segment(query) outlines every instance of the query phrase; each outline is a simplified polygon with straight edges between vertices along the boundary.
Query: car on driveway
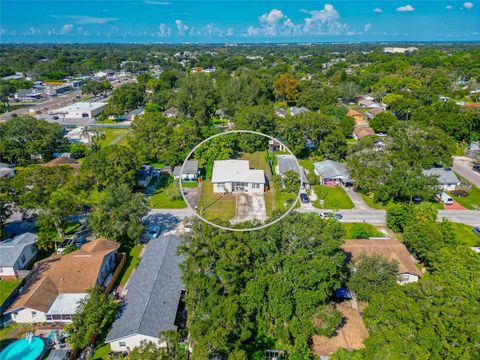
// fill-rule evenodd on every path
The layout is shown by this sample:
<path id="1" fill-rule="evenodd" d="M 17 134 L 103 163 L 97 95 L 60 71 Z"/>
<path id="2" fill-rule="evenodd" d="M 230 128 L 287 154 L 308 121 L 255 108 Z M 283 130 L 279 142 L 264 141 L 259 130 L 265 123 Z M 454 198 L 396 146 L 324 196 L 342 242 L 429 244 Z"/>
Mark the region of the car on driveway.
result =
<path id="1" fill-rule="evenodd" d="M 301 193 L 300 195 L 300 199 L 301 203 L 304 203 L 305 204 L 310 202 L 308 195 L 304 193 Z"/>
<path id="2" fill-rule="evenodd" d="M 480 165 L 475 165 L 472 167 L 473 171 L 474 171 L 478 173 L 480 173 Z"/>
<path id="3" fill-rule="evenodd" d="M 473 230 L 474 233 L 478 236 L 480 236 L 480 227 L 474 227 Z"/>
<path id="4" fill-rule="evenodd" d="M 161 227 L 158 225 L 151 225 L 148 230 L 147 236 L 148 238 L 148 240 L 150 240 L 158 237 L 161 231 Z"/>

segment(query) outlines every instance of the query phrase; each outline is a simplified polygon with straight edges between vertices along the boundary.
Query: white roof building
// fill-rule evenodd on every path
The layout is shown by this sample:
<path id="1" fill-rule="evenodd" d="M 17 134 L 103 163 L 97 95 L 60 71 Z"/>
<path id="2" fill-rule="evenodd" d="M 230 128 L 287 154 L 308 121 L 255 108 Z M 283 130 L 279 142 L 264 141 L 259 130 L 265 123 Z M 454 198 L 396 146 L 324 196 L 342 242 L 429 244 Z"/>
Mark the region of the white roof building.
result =
<path id="1" fill-rule="evenodd" d="M 104 110 L 108 103 L 100 102 L 78 102 L 71 105 L 66 106 L 59 109 L 55 110 L 55 113 L 60 114 L 65 118 L 75 119 L 78 118 L 93 118 L 98 115 Z"/>
<path id="2" fill-rule="evenodd" d="M 212 177 L 212 182 L 214 186 L 214 192 L 245 192 L 264 193 L 265 177 L 263 170 L 250 169 L 248 160 L 218 160 L 214 162 Z"/>

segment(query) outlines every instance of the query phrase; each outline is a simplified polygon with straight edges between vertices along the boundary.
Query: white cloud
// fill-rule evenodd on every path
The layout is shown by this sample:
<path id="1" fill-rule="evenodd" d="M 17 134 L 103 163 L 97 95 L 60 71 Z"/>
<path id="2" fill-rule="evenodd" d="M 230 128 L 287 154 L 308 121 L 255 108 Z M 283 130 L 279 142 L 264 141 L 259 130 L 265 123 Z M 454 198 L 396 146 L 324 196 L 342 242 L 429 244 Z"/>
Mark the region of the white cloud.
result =
<path id="1" fill-rule="evenodd" d="M 380 8 L 375 8 L 374 7 L 373 12 L 377 13 L 381 13 L 384 11 Z"/>
<path id="2" fill-rule="evenodd" d="M 106 23 L 119 20 L 119 18 L 103 17 L 96 17 L 81 15 L 50 15 L 50 17 L 55 18 L 59 18 L 68 19 L 72 20 L 73 23 L 78 24 L 106 24 Z"/>
<path id="3" fill-rule="evenodd" d="M 451 5 L 447 5 L 446 8 L 448 10 L 452 10 L 453 8 L 453 6 Z"/>
<path id="4" fill-rule="evenodd" d="M 371 28 L 372 27 L 371 23 L 366 23 L 368 24 L 365 24 L 364 28 L 364 32 L 368 32 Z"/>
<path id="5" fill-rule="evenodd" d="M 322 10 L 315 10 L 307 12 L 312 16 L 304 19 L 303 32 L 307 34 L 317 35 L 334 34 L 339 34 L 346 31 L 349 27 L 347 25 L 339 21 L 340 17 L 339 13 L 336 10 L 332 4 L 326 4 Z"/>
<path id="6" fill-rule="evenodd" d="M 164 23 L 161 23 L 159 26 L 159 30 L 157 34 L 160 37 L 169 37 L 171 34 L 171 28 Z"/>
<path id="7" fill-rule="evenodd" d="M 464 4 L 463 2 L 463 7 L 469 10 L 473 8 L 474 6 L 475 5 L 471 2 L 465 2 Z"/>
<path id="8" fill-rule="evenodd" d="M 187 33 L 189 29 L 189 26 L 188 26 L 182 22 L 183 21 L 177 19 L 175 22 L 177 29 L 179 37 L 180 36 L 185 36 Z"/>
<path id="9" fill-rule="evenodd" d="M 276 9 L 272 9 L 271 11 L 262 15 L 258 18 L 260 23 L 259 27 L 253 26 L 249 26 L 246 30 L 245 36 L 255 36 L 262 35 L 266 36 L 289 35 L 298 34 L 301 30 L 301 26 L 294 24 L 292 20 L 287 17 L 281 10 Z"/>
<path id="10" fill-rule="evenodd" d="M 398 7 L 397 8 L 396 10 L 399 12 L 411 12 L 415 10 L 415 9 L 412 5 L 408 4 L 407 5 Z"/>
<path id="11" fill-rule="evenodd" d="M 64 24 L 60 31 L 60 34 L 63 35 L 70 33 L 73 29 L 74 26 L 71 24 Z"/>

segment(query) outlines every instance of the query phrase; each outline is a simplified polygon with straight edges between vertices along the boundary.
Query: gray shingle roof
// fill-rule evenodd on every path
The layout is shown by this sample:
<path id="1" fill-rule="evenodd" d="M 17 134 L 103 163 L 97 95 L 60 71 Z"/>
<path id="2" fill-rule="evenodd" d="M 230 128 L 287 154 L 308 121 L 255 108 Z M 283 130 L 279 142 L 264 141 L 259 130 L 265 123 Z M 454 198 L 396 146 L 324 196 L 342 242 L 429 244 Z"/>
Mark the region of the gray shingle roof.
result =
<path id="1" fill-rule="evenodd" d="M 187 160 L 187 161 L 183 170 L 183 174 L 197 174 L 199 169 L 198 162 L 197 160 Z M 179 176 L 181 171 L 181 165 L 179 166 L 175 166 L 173 171 L 173 175 L 175 176 Z"/>
<path id="2" fill-rule="evenodd" d="M 437 176 L 438 182 L 441 185 L 460 184 L 460 181 L 456 175 L 451 169 L 437 168 L 430 168 L 432 169 L 422 170 L 422 171 L 425 176 Z"/>
<path id="3" fill-rule="evenodd" d="M 314 166 L 315 172 L 319 175 L 324 179 L 339 178 L 345 181 L 350 181 L 350 176 L 348 171 L 345 165 L 339 162 L 328 160 L 319 162 L 315 163 Z"/>
<path id="4" fill-rule="evenodd" d="M 14 266 L 14 265 L 22 253 L 25 247 L 34 244 L 37 238 L 36 234 L 30 233 L 24 233 L 14 238 L 6 240 L 0 243 L 0 266 L 9 267 Z"/>
<path id="5" fill-rule="evenodd" d="M 161 331 L 177 329 L 174 323 L 181 294 L 184 287 L 181 282 L 181 274 L 179 265 L 182 261 L 182 257 L 177 255 L 177 248 L 180 242 L 180 237 L 173 235 L 166 235 L 150 241 L 146 249 L 139 266 L 132 275 L 127 286 L 127 293 L 124 305 L 106 338 L 106 342 L 110 342 L 136 334 L 157 337 Z"/>
<path id="6" fill-rule="evenodd" d="M 293 171 L 297 173 L 298 174 L 299 173 L 299 169 L 297 165 L 297 163 L 294 156 L 292 155 L 276 155 L 277 158 L 279 174 L 282 175 L 288 171 Z M 304 183 L 308 183 L 308 182 L 304 169 L 300 166 L 301 172 L 301 176 L 303 184 Z"/>

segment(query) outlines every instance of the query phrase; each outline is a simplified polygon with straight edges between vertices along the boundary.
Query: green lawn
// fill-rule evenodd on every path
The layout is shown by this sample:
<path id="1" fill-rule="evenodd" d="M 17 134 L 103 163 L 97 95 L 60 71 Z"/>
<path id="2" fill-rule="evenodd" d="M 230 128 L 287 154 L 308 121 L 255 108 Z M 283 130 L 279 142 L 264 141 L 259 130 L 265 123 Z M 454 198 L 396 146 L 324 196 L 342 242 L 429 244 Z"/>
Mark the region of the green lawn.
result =
<path id="1" fill-rule="evenodd" d="M 466 245 L 470 247 L 475 246 L 480 246 L 480 237 L 473 232 L 473 227 L 464 224 L 451 222 L 451 224 L 455 232 L 457 240 L 461 243 Z"/>
<path id="2" fill-rule="evenodd" d="M 270 166 L 266 159 L 267 153 L 265 152 L 257 152 L 253 153 L 244 153 L 238 158 L 240 159 L 249 160 L 249 165 L 251 169 L 261 169 L 264 171 L 265 175 L 267 178 L 271 178 L 272 174 L 271 171 Z"/>
<path id="3" fill-rule="evenodd" d="M 291 207 L 291 203 L 287 203 L 288 199 L 295 200 L 298 194 L 294 194 L 276 191 L 275 194 L 275 208 L 279 210 L 287 210 Z M 286 206 L 284 205 L 287 204 Z M 298 208 L 298 203 L 297 206 Z"/>
<path id="4" fill-rule="evenodd" d="M 156 190 L 154 194 L 150 197 L 149 202 L 151 208 L 162 209 L 162 208 L 173 209 L 179 209 L 187 207 L 187 206 L 182 198 L 172 200 L 171 196 L 174 190 L 174 181 L 173 177 L 165 177 L 160 179 L 160 183 Z"/>
<path id="5" fill-rule="evenodd" d="M 453 199 L 463 206 L 468 209 L 476 209 L 480 208 L 480 189 L 473 185 L 473 184 L 462 178 L 462 180 L 467 182 L 471 185 L 472 185 L 471 189 L 468 192 L 468 196 L 463 197 L 459 197 L 454 195 L 450 193 L 449 194 Z"/>
<path id="6" fill-rule="evenodd" d="M 126 251 L 126 260 L 123 268 L 116 282 L 120 285 L 124 285 L 129 278 L 133 270 L 139 265 L 141 258 L 140 254 L 143 248 L 143 244 L 138 244 L 131 248 Z"/>
<path id="7" fill-rule="evenodd" d="M 309 158 L 308 159 L 304 159 L 300 160 L 300 159 L 298 160 L 300 165 L 310 173 L 314 173 L 314 160 L 313 160 Z"/>
<path id="8" fill-rule="evenodd" d="M 312 205 L 318 208 L 331 209 L 351 209 L 355 206 L 342 187 L 336 187 L 319 185 L 315 185 L 311 187 L 317 196 L 317 200 Z M 324 198 L 324 203 L 322 208 L 320 202 L 320 198 Z"/>
<path id="9" fill-rule="evenodd" d="M 203 210 L 201 214 L 205 219 L 210 220 L 216 219 L 223 220 L 230 220 L 235 217 L 236 213 L 236 199 L 235 195 L 229 195 L 217 194 L 213 193 L 213 186 L 210 180 L 206 180 L 203 182 L 201 198 L 199 203 L 199 207 L 203 207 Z"/>
<path id="10" fill-rule="evenodd" d="M 20 280 L 16 279 L 7 279 L 9 280 L 4 279 L 0 279 L 0 304 L 4 304 L 3 303 L 10 295 L 20 283 Z"/>
<path id="11" fill-rule="evenodd" d="M 105 137 L 104 139 L 100 139 L 99 143 L 102 147 L 103 146 L 110 144 L 116 137 L 122 134 L 127 132 L 129 130 L 126 128 L 119 128 L 121 129 L 115 128 L 103 128 L 99 130 L 103 133 L 104 133 Z"/>
<path id="12" fill-rule="evenodd" d="M 376 203 L 374 202 L 372 197 L 363 193 L 360 193 L 363 199 L 367 204 L 370 208 L 377 209 L 384 209 L 385 207 L 385 206 L 379 203 Z"/>
<path id="13" fill-rule="evenodd" d="M 346 232 L 345 239 L 356 239 L 374 237 L 385 237 L 386 235 L 379 231 L 378 231 L 376 227 L 370 224 L 366 223 L 342 223 L 343 226 Z"/>

